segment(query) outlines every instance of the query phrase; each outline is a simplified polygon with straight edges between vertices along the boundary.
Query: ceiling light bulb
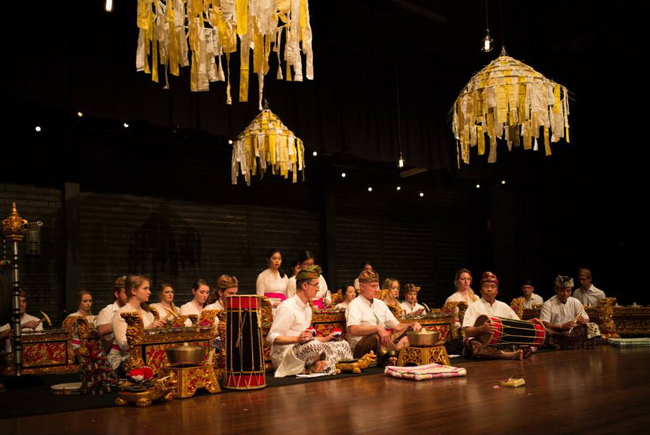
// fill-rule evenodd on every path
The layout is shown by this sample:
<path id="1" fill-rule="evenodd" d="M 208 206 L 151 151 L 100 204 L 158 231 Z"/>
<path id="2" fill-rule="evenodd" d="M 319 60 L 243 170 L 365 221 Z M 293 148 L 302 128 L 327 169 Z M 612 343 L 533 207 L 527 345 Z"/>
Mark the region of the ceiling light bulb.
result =
<path id="1" fill-rule="evenodd" d="M 36 132 L 41 132 L 41 130 L 42 130 L 40 126 L 36 126 L 35 129 Z"/>
<path id="2" fill-rule="evenodd" d="M 83 117 L 83 113 L 79 111 L 78 113 L 77 111 L 77 115 L 79 118 Z"/>
<path id="3" fill-rule="evenodd" d="M 229 140 L 228 142 L 231 146 L 233 144 L 233 140 Z"/>
<path id="4" fill-rule="evenodd" d="M 372 192 L 373 188 L 372 187 L 368 187 L 368 191 L 371 192 Z"/>
<path id="5" fill-rule="evenodd" d="M 313 156 L 317 156 L 318 155 L 317 151 L 314 151 L 313 154 Z"/>
<path id="6" fill-rule="evenodd" d="M 106 12 L 113 12 L 113 0 L 105 0 L 105 3 L 104 8 Z"/>
<path id="7" fill-rule="evenodd" d="M 493 41 L 489 34 L 489 29 L 486 36 L 485 37 L 482 41 L 482 45 L 481 50 L 487 53 L 488 52 L 492 51 L 493 47 Z"/>
<path id="8" fill-rule="evenodd" d="M 419 194 L 420 197 L 423 197 L 424 195 L 423 191 L 422 193 L 421 191 Z"/>
<path id="9" fill-rule="evenodd" d="M 396 190 L 399 191 L 401 190 L 401 187 L 399 186 L 397 186 Z"/>
<path id="10" fill-rule="evenodd" d="M 125 122 L 124 125 L 123 123 L 124 128 L 128 128 L 129 126 L 129 124 Z"/>
<path id="11" fill-rule="evenodd" d="M 504 181 L 503 179 L 501 182 L 502 185 L 505 185 L 506 183 L 505 179 Z"/>
<path id="12" fill-rule="evenodd" d="M 341 177 L 344 178 L 346 177 L 346 173 L 344 171 L 342 174 L 341 172 Z"/>
<path id="13" fill-rule="evenodd" d="M 476 188 L 479 189 L 480 188 L 480 184 L 476 184 Z"/>

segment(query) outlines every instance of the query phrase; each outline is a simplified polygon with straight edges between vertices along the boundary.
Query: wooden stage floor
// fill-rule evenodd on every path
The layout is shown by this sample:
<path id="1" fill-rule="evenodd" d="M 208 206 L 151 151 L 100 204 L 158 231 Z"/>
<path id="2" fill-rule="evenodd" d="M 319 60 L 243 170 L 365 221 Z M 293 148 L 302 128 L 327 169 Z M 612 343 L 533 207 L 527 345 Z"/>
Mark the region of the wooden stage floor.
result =
<path id="1" fill-rule="evenodd" d="M 149 408 L 109 408 L 0 420 L 0 433 L 18 435 L 48 433 L 73 434 L 244 434 L 409 434 L 578 434 L 647 433 L 650 422 L 650 349 L 620 349 L 608 346 L 602 346 L 595 350 L 556 351 L 534 355 L 527 361 L 487 361 L 466 363 L 468 377 L 424 382 L 403 381 L 377 375 L 279 387 L 247 392 L 207 395 L 155 405 Z M 525 376 L 526 386 L 515 389 L 493 388 L 501 380 L 510 376 Z"/>

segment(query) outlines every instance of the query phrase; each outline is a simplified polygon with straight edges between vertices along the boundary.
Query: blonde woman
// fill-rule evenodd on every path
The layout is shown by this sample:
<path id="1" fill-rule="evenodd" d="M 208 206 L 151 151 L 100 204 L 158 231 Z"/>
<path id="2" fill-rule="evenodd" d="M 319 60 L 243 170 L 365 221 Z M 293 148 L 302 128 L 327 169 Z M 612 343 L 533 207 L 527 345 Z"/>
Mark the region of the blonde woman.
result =
<path id="1" fill-rule="evenodd" d="M 388 278 L 384 280 L 382 286 L 382 290 L 387 290 L 386 294 L 383 301 L 389 308 L 398 319 L 404 315 L 404 310 L 401 305 L 399 298 L 400 292 L 400 282 L 396 279 Z"/>
<path id="2" fill-rule="evenodd" d="M 158 296 L 159 302 L 151 304 L 151 308 L 154 308 L 158 313 L 160 321 L 164 323 L 172 323 L 175 318 L 180 314 L 180 309 L 173 303 L 175 292 L 171 285 L 163 282 L 159 285 L 158 292 Z"/>

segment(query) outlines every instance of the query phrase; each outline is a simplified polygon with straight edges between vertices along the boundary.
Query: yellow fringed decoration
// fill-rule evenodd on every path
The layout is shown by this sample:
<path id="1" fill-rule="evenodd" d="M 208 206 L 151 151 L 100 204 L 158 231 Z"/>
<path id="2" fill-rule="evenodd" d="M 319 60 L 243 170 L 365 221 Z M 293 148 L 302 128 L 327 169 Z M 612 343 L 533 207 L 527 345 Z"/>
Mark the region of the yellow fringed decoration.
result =
<path id="1" fill-rule="evenodd" d="M 227 2 L 211 0 L 184 0 L 177 3 L 173 0 L 137 0 L 137 27 L 142 31 L 138 33 L 138 49 L 136 53 L 136 69 L 152 75 L 152 81 L 159 81 L 158 65 L 165 66 L 165 74 L 180 75 L 180 67 L 190 66 L 190 89 L 194 92 L 209 90 L 209 81 L 223 81 L 228 73 L 223 73 L 221 56 L 238 51 L 238 39 L 242 41 L 240 57 L 244 61 L 240 70 L 240 102 L 248 101 L 248 88 L 250 84 L 250 63 L 248 50 L 253 49 L 253 72 L 259 76 L 259 101 L 263 100 L 264 77 L 269 71 L 269 56 L 272 51 L 278 52 L 279 72 L 285 67 L 281 62 L 286 62 L 287 80 L 313 79 L 313 62 L 312 35 L 308 0 L 293 1 L 261 2 L 257 0 L 232 0 Z M 280 46 L 282 39 L 279 34 L 286 28 L 287 33 L 284 47 Z M 230 86 L 226 87 L 226 101 L 231 105 Z M 218 57 L 218 63 L 209 56 Z M 306 74 L 302 74 L 304 62 Z M 211 47 L 209 41 L 215 42 Z"/>
<path id="2" fill-rule="evenodd" d="M 231 174 L 232 183 L 236 185 L 239 174 L 243 174 L 248 185 L 250 185 L 250 175 L 256 175 L 258 167 L 261 178 L 268 169 L 275 175 L 279 175 L 288 180 L 289 172 L 293 173 L 291 178 L 294 183 L 298 181 L 297 172 L 302 170 L 304 179 L 304 146 L 301 140 L 295 137 L 293 133 L 283 124 L 279 118 L 268 109 L 264 109 L 260 113 L 238 137 L 233 146 Z M 261 145 L 258 149 L 259 138 L 263 138 Z"/>
<path id="3" fill-rule="evenodd" d="M 568 92 L 566 88 L 546 78 L 529 66 L 510 57 L 503 50 L 500 56 L 474 76 L 459 94 L 452 109 L 452 130 L 457 141 L 457 162 L 463 161 L 469 163 L 468 151 L 472 145 L 478 145 L 479 156 L 485 153 L 485 133 L 488 137 L 491 145 L 487 162 L 495 162 L 497 138 L 506 138 L 509 146 L 519 147 L 523 141 L 523 149 L 528 150 L 532 149 L 533 138 L 537 139 L 540 135 L 540 128 L 544 128 L 545 155 L 551 155 L 551 142 L 556 142 L 563 137 L 569 143 L 568 106 Z M 476 128 L 476 136 L 468 133 L 467 127 Z M 549 86 L 552 86 L 552 99 L 549 93 Z"/>
<path id="4" fill-rule="evenodd" d="M 484 155 L 485 153 L 485 139 L 483 129 L 483 127 L 479 125 L 477 128 L 478 142 L 478 155 Z"/>

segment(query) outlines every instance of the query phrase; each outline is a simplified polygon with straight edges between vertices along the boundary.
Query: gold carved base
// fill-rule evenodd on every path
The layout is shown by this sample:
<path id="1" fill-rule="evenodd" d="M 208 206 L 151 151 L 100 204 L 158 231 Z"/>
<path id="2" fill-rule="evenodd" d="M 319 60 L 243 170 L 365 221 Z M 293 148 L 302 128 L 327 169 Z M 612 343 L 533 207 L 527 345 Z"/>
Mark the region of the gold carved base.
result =
<path id="1" fill-rule="evenodd" d="M 170 378 L 169 378 L 156 381 L 154 386 L 144 391 L 140 392 L 120 391 L 114 403 L 118 406 L 125 406 L 131 403 L 138 407 L 146 407 L 151 406 L 153 401 L 170 401 L 174 399 L 175 380 Z"/>
<path id="2" fill-rule="evenodd" d="M 432 363 L 437 363 L 446 365 L 450 365 L 450 361 L 446 350 L 444 346 L 422 347 L 409 346 L 401 349 L 399 355 L 397 365 L 400 366 L 404 366 L 409 363 L 412 363 L 416 365 L 424 365 Z"/>
<path id="3" fill-rule="evenodd" d="M 204 388 L 212 394 L 221 392 L 219 385 L 214 369 L 212 365 L 207 364 L 205 365 L 184 367 L 164 366 L 161 371 L 161 376 L 165 376 L 169 375 L 176 379 L 177 383 L 174 395 L 177 398 L 188 398 L 193 396 L 198 388 Z"/>

